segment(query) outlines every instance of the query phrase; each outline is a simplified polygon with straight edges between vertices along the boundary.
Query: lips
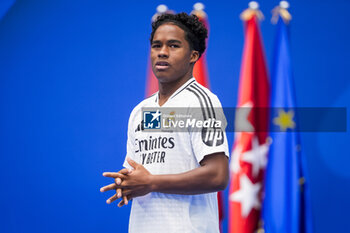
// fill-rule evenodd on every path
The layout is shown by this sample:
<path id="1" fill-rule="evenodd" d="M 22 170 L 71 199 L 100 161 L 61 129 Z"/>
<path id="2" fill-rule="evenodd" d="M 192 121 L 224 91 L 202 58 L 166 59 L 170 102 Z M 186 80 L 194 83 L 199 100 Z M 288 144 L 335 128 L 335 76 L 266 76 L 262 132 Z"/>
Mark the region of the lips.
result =
<path id="1" fill-rule="evenodd" d="M 169 68 L 170 64 L 168 62 L 162 61 L 158 61 L 155 65 L 156 69 L 160 70 L 164 70 L 168 68 Z"/>

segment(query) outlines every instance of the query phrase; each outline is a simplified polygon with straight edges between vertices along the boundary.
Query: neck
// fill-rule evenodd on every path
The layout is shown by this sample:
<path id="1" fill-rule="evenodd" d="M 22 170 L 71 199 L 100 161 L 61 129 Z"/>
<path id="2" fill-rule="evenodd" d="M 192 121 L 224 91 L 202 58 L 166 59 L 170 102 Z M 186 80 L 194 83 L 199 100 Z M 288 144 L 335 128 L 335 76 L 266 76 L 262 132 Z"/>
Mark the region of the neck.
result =
<path id="1" fill-rule="evenodd" d="M 173 82 L 168 83 L 164 83 L 158 82 L 159 86 L 159 104 L 160 106 L 164 104 L 171 95 L 179 88 L 184 84 L 191 78 L 192 78 L 192 72 L 189 73 L 184 76 L 184 77 L 177 80 Z"/>

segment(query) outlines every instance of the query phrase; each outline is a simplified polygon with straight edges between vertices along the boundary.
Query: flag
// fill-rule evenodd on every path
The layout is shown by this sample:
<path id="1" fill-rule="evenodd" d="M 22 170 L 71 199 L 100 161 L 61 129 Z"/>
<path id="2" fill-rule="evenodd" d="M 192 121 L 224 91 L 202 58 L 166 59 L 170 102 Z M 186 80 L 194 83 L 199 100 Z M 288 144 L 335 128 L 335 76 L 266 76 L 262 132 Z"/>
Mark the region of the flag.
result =
<path id="1" fill-rule="evenodd" d="M 271 113 L 271 143 L 268 158 L 265 181 L 265 194 L 263 206 L 263 219 L 265 232 L 272 233 L 312 233 L 312 225 L 310 205 L 308 195 L 307 176 L 305 172 L 305 162 L 302 153 L 300 143 L 300 137 L 297 129 L 298 125 L 295 109 L 296 105 L 289 46 L 289 32 L 286 24 L 291 19 L 290 15 L 286 9 L 277 6 L 274 10 L 278 20 L 277 27 L 277 32 L 274 47 L 274 54 L 271 72 Z"/>
<path id="2" fill-rule="evenodd" d="M 209 77 L 207 69 L 206 56 L 204 52 L 201 57 L 195 64 L 193 71 L 193 76 L 195 77 L 196 81 L 200 83 L 202 85 L 210 89 Z M 209 24 L 208 20 L 207 15 L 204 11 L 204 5 L 201 3 L 198 3 L 194 4 L 194 10 L 190 13 L 196 15 L 199 19 L 199 21 L 203 23 L 208 30 L 208 35 L 209 33 Z M 225 217 L 224 214 L 223 193 L 219 191 L 217 195 L 218 201 L 219 223 L 220 231 L 222 231 L 222 227 L 221 223 Z"/>
<path id="3" fill-rule="evenodd" d="M 148 97 L 157 92 L 159 87 L 158 86 L 158 81 L 153 72 L 151 65 L 151 61 L 149 59 L 147 67 L 147 72 L 146 89 L 146 97 Z"/>
<path id="4" fill-rule="evenodd" d="M 203 53 L 200 59 L 195 63 L 193 71 L 193 75 L 198 83 L 208 88 L 210 88 L 210 83 L 209 83 L 207 67 L 206 58 L 204 57 L 206 57 L 205 53 Z"/>
<path id="5" fill-rule="evenodd" d="M 195 77 L 196 81 L 200 83 L 202 85 L 208 88 L 210 88 L 206 60 L 206 53 L 204 52 L 199 60 L 195 63 L 193 71 L 193 76 Z M 194 10 L 190 13 L 195 15 L 200 19 L 198 20 L 204 24 L 204 25 L 208 30 L 208 35 L 209 33 L 209 24 L 208 22 L 206 13 L 204 11 L 204 5 L 201 3 L 197 3 L 193 5 Z"/>
<path id="6" fill-rule="evenodd" d="M 245 25 L 245 39 L 241 67 L 237 109 L 235 123 L 235 140 L 233 148 L 233 155 L 230 164 L 231 179 L 229 193 L 229 233 L 252 233 L 257 231 L 259 223 L 261 207 L 261 196 L 263 184 L 263 177 L 266 164 L 266 156 L 268 149 L 267 139 L 268 119 L 268 111 L 261 111 L 260 108 L 266 109 L 269 104 L 269 84 L 264 52 L 258 22 L 262 15 L 256 8 L 249 8 L 240 15 Z"/>

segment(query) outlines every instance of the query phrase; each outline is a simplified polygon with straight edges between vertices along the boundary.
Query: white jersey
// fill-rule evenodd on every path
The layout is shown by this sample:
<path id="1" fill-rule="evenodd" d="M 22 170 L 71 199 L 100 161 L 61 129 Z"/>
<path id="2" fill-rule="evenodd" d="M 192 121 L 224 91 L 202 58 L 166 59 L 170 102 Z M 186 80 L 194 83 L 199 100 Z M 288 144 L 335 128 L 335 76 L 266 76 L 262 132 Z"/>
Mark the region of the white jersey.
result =
<path id="1" fill-rule="evenodd" d="M 148 107 L 161 109 L 164 108 L 186 108 L 190 109 L 197 108 L 202 108 L 204 118 L 217 115 L 223 116 L 221 104 L 217 96 L 191 78 L 183 85 L 160 107 L 158 103 L 158 93 L 144 100 L 133 109 L 129 119 L 128 129 L 127 156 L 141 164 L 152 174 L 176 174 L 186 172 L 200 166 L 200 163 L 204 156 L 219 152 L 224 152 L 226 156 L 229 156 L 227 139 L 224 131 L 221 142 L 217 143 L 208 143 L 201 132 L 175 132 L 143 131 L 144 119 L 143 108 Z M 153 192 L 144 196 L 133 198 L 129 224 L 129 233 L 219 233 L 217 192 L 197 195 L 188 195 L 168 194 Z M 125 160 L 124 167 L 131 168 Z"/>

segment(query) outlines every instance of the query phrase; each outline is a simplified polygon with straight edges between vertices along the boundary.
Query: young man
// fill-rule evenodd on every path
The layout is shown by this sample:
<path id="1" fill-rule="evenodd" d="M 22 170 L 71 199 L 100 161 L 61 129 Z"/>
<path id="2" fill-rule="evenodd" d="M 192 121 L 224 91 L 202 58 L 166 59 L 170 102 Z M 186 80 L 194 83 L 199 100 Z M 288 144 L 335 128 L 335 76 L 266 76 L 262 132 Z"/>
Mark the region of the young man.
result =
<path id="1" fill-rule="evenodd" d="M 225 189 L 229 180 L 228 158 L 229 154 L 225 132 L 221 131 L 219 137 L 208 137 L 208 131 L 189 129 L 185 132 L 143 130 L 145 126 L 143 109 L 147 107 L 157 108 L 161 111 L 165 108 L 180 108 L 190 110 L 197 109 L 204 120 L 215 118 L 223 115 L 220 102 L 214 94 L 196 82 L 192 75 L 194 65 L 205 50 L 206 29 L 196 16 L 182 13 L 176 15 L 165 14 L 158 17 L 156 21 L 152 23 L 151 44 L 151 53 L 152 69 L 159 82 L 159 91 L 136 106 L 130 115 L 128 129 L 127 154 L 123 169 L 117 173 L 113 172 L 105 172 L 104 176 L 114 178 L 115 183 L 103 187 L 100 191 L 116 190 L 116 194 L 106 201 L 110 203 L 121 197 L 122 199 L 118 206 L 126 205 L 129 200 L 133 199 L 129 225 L 129 233 L 173 233 L 178 232 L 219 233 L 217 197 L 216 192 Z M 156 112 L 153 120 L 159 117 Z"/>

